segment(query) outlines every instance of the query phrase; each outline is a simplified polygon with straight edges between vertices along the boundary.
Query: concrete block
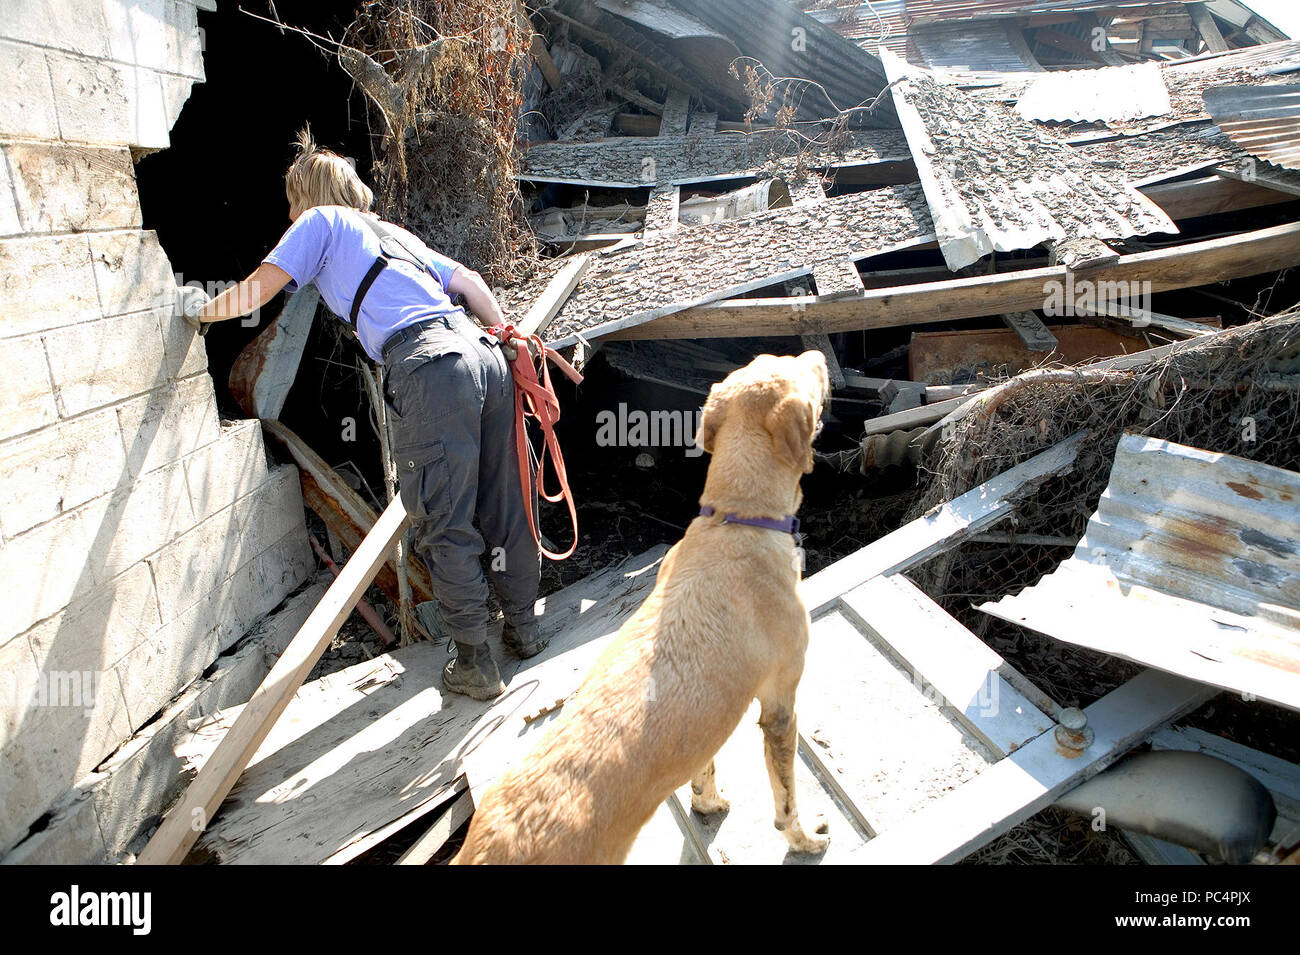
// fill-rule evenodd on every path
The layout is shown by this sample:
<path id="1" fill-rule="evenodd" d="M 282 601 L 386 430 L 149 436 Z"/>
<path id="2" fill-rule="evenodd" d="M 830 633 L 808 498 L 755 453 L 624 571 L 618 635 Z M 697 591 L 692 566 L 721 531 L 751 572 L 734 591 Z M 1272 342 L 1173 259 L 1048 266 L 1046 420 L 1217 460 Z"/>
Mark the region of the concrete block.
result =
<path id="1" fill-rule="evenodd" d="M 207 370 L 208 364 L 204 337 L 182 317 L 177 315 L 174 309 L 162 308 L 156 311 L 162 329 L 164 352 L 164 366 L 167 376 L 174 379 L 187 378 Z"/>
<path id="2" fill-rule="evenodd" d="M 0 578 L 5 584 L 5 613 L 0 616 L 0 643 L 65 608 L 75 598 L 88 593 L 100 582 L 95 576 L 96 552 L 111 539 L 112 529 L 104 526 L 112 495 L 105 495 L 5 542 L 0 548 Z"/>
<path id="3" fill-rule="evenodd" d="M 0 415 L 0 440 L 31 431 L 54 422 L 58 415 L 43 344 L 38 336 L 0 340 L 0 377 L 6 384 L 5 414 Z"/>
<path id="4" fill-rule="evenodd" d="M 109 41 L 102 0 L 9 0 L 0 9 L 0 37 L 77 53 L 91 57 L 106 57 L 109 52 Z"/>
<path id="5" fill-rule="evenodd" d="M 27 638 L 23 636 L 12 639 L 0 645 L 0 749 L 6 748 L 16 739 L 39 679 L 39 669 Z"/>
<path id="6" fill-rule="evenodd" d="M 0 474 L 4 474 L 5 494 L 0 500 L 0 533 L 11 539 L 32 527 L 115 489 L 128 475 L 115 411 L 107 410 L 55 425 L 0 444 Z"/>
<path id="7" fill-rule="evenodd" d="M 163 90 L 163 96 L 166 113 L 166 121 L 170 128 L 174 126 L 191 94 L 194 84 L 200 81 L 187 76 L 178 76 L 170 74 L 160 74 Z"/>
<path id="8" fill-rule="evenodd" d="M 197 520 L 204 520 L 264 484 L 268 476 L 265 449 L 260 422 L 255 421 L 238 421 L 225 427 L 217 441 L 184 459 L 191 502 Z"/>
<path id="9" fill-rule="evenodd" d="M 47 237 L 19 237 L 0 240 L 0 315 L 4 316 L 3 333 L 7 336 L 18 336 L 73 324 L 101 317 L 95 274 L 91 261 L 89 240 L 83 235 Z"/>
<path id="10" fill-rule="evenodd" d="M 32 628 L 25 634 L 35 659 L 42 669 L 63 670 L 109 670 L 133 649 L 160 629 L 161 624 L 149 566 L 141 562 L 68 606 L 66 610 Z"/>
<path id="11" fill-rule="evenodd" d="M 19 218 L 12 180 L 6 163 L 0 161 L 0 238 L 19 234 L 23 231 Z"/>
<path id="12" fill-rule="evenodd" d="M 201 45 L 198 30 L 196 10 L 192 4 L 169 0 L 104 0 L 103 6 L 108 25 L 109 57 L 115 61 L 147 67 L 160 72 L 202 77 Z"/>
<path id="13" fill-rule="evenodd" d="M 121 144 L 153 149 L 164 148 L 169 144 L 169 125 L 160 74 L 146 67 L 82 59 L 52 51 L 47 56 L 61 138 L 67 141 L 104 144 Z"/>
<path id="14" fill-rule="evenodd" d="M 142 397 L 133 399 L 118 407 L 117 412 L 129 466 L 133 474 L 140 474 L 182 458 L 217 439 L 220 434 L 212 379 L 204 373 L 159 388 Z"/>
<path id="15" fill-rule="evenodd" d="M 5 818 L 0 827 L 18 827 L 18 837 L 61 796 L 130 734 L 116 673 L 93 674 L 93 681 L 82 682 L 82 674 L 55 672 L 43 673 L 43 693 L 29 708 L 16 738 L 0 752 L 0 765 L 17 769 L 8 786 L 0 782 Z M 13 840 L 0 831 L 0 846 L 7 847 Z"/>
<path id="16" fill-rule="evenodd" d="M 89 239 L 102 314 L 112 316 L 149 309 L 174 309 L 176 298 L 176 280 L 170 264 L 153 231 L 128 230 L 91 235 Z"/>
<path id="17" fill-rule="evenodd" d="M 49 70 L 44 50 L 24 44 L 0 40 L 0 133 L 6 136 L 58 139 L 59 133 L 58 122 Z"/>
<path id="18" fill-rule="evenodd" d="M 151 724 L 124 745 L 103 764 L 91 791 L 109 860 L 118 858 L 152 818 L 173 800 L 194 775 L 177 754 L 180 742 L 192 736 L 192 723 L 223 708 L 246 703 L 324 594 L 324 585 L 315 585 L 290 599 L 274 615 L 264 618 L 231 653 L 218 658 L 216 670 L 208 677 L 192 685 Z M 75 846 L 75 835 L 68 835 L 68 843 Z M 69 861 L 81 861 L 68 851 Z"/>
<path id="19" fill-rule="evenodd" d="M 97 581 L 111 579 L 160 549 L 196 524 L 185 484 L 183 464 L 177 462 L 148 473 L 129 486 L 112 494 L 110 507 L 104 517 L 98 545 L 91 558 L 90 565 Z"/>
<path id="20" fill-rule="evenodd" d="M 232 580 L 219 586 L 215 591 L 202 597 L 190 610 L 167 624 L 132 650 L 118 663 L 116 670 L 121 681 L 132 731 L 141 728 L 174 697 L 198 677 L 219 654 L 219 630 L 227 624 L 214 614 L 233 599 L 226 595 L 240 589 L 238 581 Z"/>
<path id="21" fill-rule="evenodd" d="M 151 310 L 81 324 L 47 333 L 43 338 L 61 415 L 69 417 L 149 392 L 167 383 L 162 336 L 157 316 Z"/>
<path id="22" fill-rule="evenodd" d="M 24 840 L 7 855 L 0 859 L 0 865 L 97 865 L 111 862 L 99 825 L 92 791 L 79 787 L 57 801 L 45 828 Z"/>
<path id="23" fill-rule="evenodd" d="M 296 467 L 284 466 L 275 470 L 264 484 L 229 507 L 215 514 L 150 557 L 163 622 L 170 623 L 241 568 L 293 532 L 305 537 L 304 518 Z M 281 589 L 276 602 L 292 588 Z"/>
<path id="24" fill-rule="evenodd" d="M 23 231 L 29 233 L 138 228 L 141 218 L 133 164 L 128 149 L 85 147 L 60 144 L 11 143 L 4 147 L 8 167 L 12 172 L 14 193 Z M 4 219 L 0 206 L 0 225 Z"/>

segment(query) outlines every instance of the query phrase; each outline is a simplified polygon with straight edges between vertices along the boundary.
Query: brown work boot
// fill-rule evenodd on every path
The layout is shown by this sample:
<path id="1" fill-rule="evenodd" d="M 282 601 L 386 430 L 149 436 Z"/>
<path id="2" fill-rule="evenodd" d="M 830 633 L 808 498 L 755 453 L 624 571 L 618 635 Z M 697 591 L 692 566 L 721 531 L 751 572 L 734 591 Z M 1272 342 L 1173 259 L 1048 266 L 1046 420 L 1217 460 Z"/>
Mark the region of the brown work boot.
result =
<path id="1" fill-rule="evenodd" d="M 444 686 L 447 690 L 479 700 L 488 700 L 501 695 L 506 689 L 487 643 L 474 645 L 464 644 L 456 641 L 456 656 L 445 665 L 443 673 Z"/>
<path id="2" fill-rule="evenodd" d="M 511 625 L 508 621 L 504 626 L 502 634 L 503 645 L 522 659 L 526 659 L 536 655 L 544 650 L 549 644 L 549 638 L 543 637 L 537 622 L 533 620 L 517 626 Z"/>

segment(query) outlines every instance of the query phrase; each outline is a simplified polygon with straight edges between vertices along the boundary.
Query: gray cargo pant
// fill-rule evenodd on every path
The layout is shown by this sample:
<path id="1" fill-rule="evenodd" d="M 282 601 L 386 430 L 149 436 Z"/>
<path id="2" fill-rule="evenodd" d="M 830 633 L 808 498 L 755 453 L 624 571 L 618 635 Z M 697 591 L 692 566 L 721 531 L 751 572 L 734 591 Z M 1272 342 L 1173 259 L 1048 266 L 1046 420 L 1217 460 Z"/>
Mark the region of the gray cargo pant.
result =
<path id="1" fill-rule="evenodd" d="M 427 564 L 447 635 L 464 644 L 480 644 L 486 640 L 488 585 L 479 562 L 485 538 L 492 549 L 489 575 L 507 622 L 516 625 L 532 620 L 539 586 L 540 555 L 525 513 L 515 446 L 513 379 L 498 342 L 460 309 L 443 318 L 427 322 L 388 347 L 385 355 L 387 412 L 402 500 L 413 522 L 415 551 Z M 473 527 L 476 514 L 482 535 Z"/>

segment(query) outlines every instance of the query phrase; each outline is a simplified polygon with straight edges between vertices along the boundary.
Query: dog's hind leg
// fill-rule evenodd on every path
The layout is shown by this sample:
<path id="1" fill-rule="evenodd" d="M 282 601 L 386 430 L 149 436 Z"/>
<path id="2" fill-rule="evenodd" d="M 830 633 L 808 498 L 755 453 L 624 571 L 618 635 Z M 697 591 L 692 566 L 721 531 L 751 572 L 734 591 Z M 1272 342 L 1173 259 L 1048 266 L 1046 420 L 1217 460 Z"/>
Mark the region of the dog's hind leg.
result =
<path id="1" fill-rule="evenodd" d="M 766 762 L 772 786 L 775 803 L 775 827 L 784 833 L 792 851 L 804 853 L 819 853 L 825 851 L 829 842 L 825 821 L 819 821 L 816 834 L 810 834 L 804 830 L 798 815 L 795 792 L 795 763 L 798 735 L 793 705 L 794 695 L 793 691 L 772 698 L 760 699 L 761 705 L 760 725 L 763 731 Z"/>
<path id="2" fill-rule="evenodd" d="M 705 769 L 695 775 L 691 781 L 692 791 L 691 805 L 693 810 L 703 815 L 711 814 L 728 810 L 730 805 L 717 788 L 714 760 L 711 759 Z"/>

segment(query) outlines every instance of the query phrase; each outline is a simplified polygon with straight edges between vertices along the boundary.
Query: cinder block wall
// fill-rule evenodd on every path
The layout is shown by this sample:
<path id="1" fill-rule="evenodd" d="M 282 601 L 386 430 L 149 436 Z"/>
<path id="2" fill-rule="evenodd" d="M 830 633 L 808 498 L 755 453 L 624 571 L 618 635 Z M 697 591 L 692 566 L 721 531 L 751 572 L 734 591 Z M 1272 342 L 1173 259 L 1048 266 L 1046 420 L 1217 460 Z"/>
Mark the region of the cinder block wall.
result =
<path id="1" fill-rule="evenodd" d="M 167 147 L 169 132 L 203 67 L 196 8 L 215 9 L 215 0 L 5 0 L 0 6 L 0 374 L 4 388 L 0 441 L 0 857 L 27 834 L 32 823 L 308 576 L 311 568 L 297 474 L 289 466 L 269 470 L 257 422 L 219 422 L 202 339 L 173 313 L 175 276 L 154 232 L 143 230 L 131 153 Z"/>

